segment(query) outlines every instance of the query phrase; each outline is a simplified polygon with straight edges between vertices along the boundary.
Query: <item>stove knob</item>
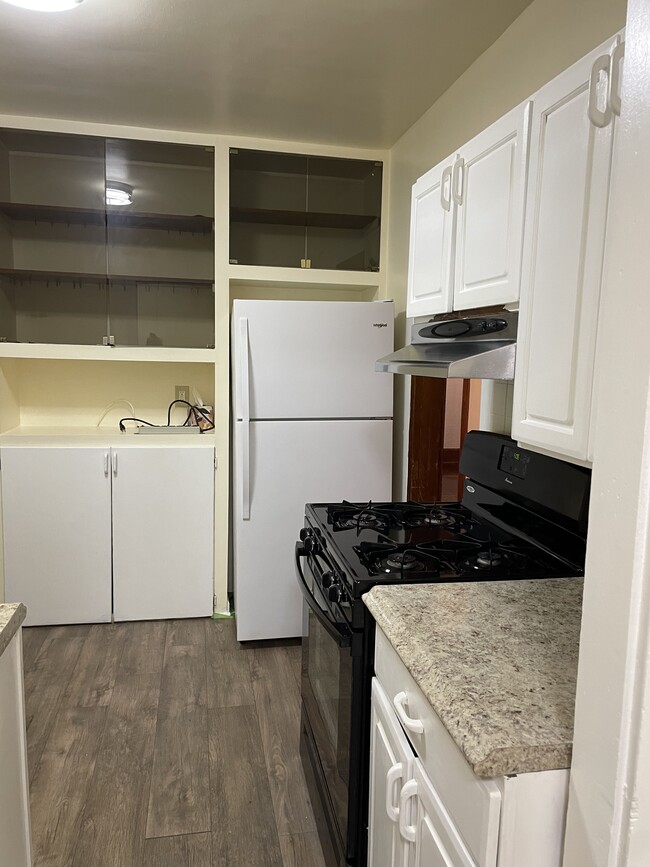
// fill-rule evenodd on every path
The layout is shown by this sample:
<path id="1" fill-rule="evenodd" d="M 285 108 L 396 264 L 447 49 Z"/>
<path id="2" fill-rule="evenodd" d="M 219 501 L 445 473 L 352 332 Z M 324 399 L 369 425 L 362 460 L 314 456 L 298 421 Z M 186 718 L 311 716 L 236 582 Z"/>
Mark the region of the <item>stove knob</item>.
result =
<path id="1" fill-rule="evenodd" d="M 300 531 L 299 535 L 301 541 L 305 541 L 307 537 L 313 535 L 313 530 L 310 528 L 303 527 Z"/>
<path id="2" fill-rule="evenodd" d="M 339 602 L 341 598 L 341 591 L 340 587 L 336 585 L 331 585 L 328 591 L 328 597 L 330 601 L 335 602 Z"/>
<path id="3" fill-rule="evenodd" d="M 322 574 L 321 582 L 324 589 L 330 588 L 332 584 L 335 583 L 335 577 L 332 571 L 327 571 Z"/>
<path id="4" fill-rule="evenodd" d="M 321 552 L 322 548 L 320 540 L 311 534 L 306 536 L 304 540 L 304 547 L 306 552 L 313 555 L 317 554 Z"/>

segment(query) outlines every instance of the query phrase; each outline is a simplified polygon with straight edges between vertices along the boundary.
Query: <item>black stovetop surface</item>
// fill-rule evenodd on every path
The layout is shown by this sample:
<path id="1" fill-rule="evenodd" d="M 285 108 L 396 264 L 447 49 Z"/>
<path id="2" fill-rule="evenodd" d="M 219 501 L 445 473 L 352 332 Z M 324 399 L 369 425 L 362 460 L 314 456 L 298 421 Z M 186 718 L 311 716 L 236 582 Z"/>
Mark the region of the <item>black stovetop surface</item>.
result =
<path id="1" fill-rule="evenodd" d="M 307 507 L 308 521 L 320 534 L 326 548 L 336 556 L 352 594 L 355 598 L 377 583 L 425 583 L 563 577 L 579 573 L 549 552 L 479 517 L 460 503 L 342 503 L 333 504 L 312 504 Z"/>

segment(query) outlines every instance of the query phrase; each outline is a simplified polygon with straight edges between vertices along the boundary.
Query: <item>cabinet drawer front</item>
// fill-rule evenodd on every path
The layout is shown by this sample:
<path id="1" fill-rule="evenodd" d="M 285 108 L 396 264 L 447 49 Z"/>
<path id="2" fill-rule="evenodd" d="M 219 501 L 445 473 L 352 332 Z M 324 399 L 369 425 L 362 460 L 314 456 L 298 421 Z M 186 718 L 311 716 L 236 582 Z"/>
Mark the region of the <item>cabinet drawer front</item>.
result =
<path id="1" fill-rule="evenodd" d="M 376 674 L 391 702 L 402 692 L 406 693 L 405 709 L 409 717 L 422 721 L 423 734 L 409 732 L 408 736 L 418 757 L 431 780 L 452 821 L 457 828 L 465 844 L 479 867 L 492 867 L 496 866 L 501 795 L 494 781 L 481 779 L 474 774 L 466 760 L 382 631 L 377 627 L 375 659 Z"/>

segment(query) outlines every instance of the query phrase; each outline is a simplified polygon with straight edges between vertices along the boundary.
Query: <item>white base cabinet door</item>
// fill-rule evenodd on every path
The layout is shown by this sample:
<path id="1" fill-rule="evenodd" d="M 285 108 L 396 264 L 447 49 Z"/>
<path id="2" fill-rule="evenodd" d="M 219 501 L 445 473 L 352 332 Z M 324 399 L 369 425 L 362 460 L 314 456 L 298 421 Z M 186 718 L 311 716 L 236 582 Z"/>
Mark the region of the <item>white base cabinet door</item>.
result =
<path id="1" fill-rule="evenodd" d="M 114 617 L 116 621 L 210 616 L 213 611 L 214 464 L 214 449 L 161 447 L 144 449 L 120 448 L 112 449 L 113 519 L 113 575 Z"/>
<path id="2" fill-rule="evenodd" d="M 111 499 L 110 448 L 28 448 L 3 448 L 0 452 L 3 517 L 5 596 L 7 602 L 23 602 L 27 608 L 26 626 L 111 621 Z"/>
<path id="3" fill-rule="evenodd" d="M 611 53 L 617 41 L 611 39 L 542 88 L 535 96 L 531 132 L 530 169 L 515 380 L 512 436 L 520 442 L 583 461 L 588 459 L 595 353 L 615 117 L 608 104 L 607 79 L 599 71 L 609 67 Z"/>
<path id="4" fill-rule="evenodd" d="M 372 867 L 408 867 L 409 844 L 401 835 L 399 827 L 400 811 L 399 798 L 402 788 L 410 778 L 413 759 L 413 752 L 389 702 L 377 679 L 372 679 L 369 803 L 369 847 L 368 864 Z M 410 814 L 406 821 L 410 823 Z"/>
<path id="5" fill-rule="evenodd" d="M 452 199 L 457 207 L 453 310 L 462 310 L 517 301 L 519 297 L 527 172 L 528 142 L 531 102 L 526 102 L 509 112 L 461 148 L 459 160 L 454 165 L 452 183 Z"/>
<path id="6" fill-rule="evenodd" d="M 33 864 L 31 846 L 29 787 L 28 779 L 22 655 L 22 635 L 18 631 L 0 657 L 0 863 L 9 867 L 29 867 Z"/>
<path id="7" fill-rule="evenodd" d="M 479 867 L 470 854 L 448 814 L 440 798 L 420 761 L 416 759 L 413 764 L 412 778 L 403 789 L 400 798 L 400 806 L 403 813 L 410 805 L 414 817 L 413 824 L 409 825 L 402 821 L 402 833 L 411 842 L 413 854 L 411 863 L 416 867 Z"/>

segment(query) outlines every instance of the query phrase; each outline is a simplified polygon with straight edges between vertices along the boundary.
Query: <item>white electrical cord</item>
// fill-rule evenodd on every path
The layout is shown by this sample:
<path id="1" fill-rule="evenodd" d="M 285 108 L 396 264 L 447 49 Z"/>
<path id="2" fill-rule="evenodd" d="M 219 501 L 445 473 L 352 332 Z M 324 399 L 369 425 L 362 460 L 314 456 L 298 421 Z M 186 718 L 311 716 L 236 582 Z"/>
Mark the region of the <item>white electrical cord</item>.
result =
<path id="1" fill-rule="evenodd" d="M 128 406 L 131 411 L 133 417 L 137 416 L 134 405 L 129 401 L 125 399 L 118 399 L 107 405 L 102 414 L 96 426 L 99 428 L 102 422 L 111 409 L 115 407 L 120 405 L 124 405 Z"/>

